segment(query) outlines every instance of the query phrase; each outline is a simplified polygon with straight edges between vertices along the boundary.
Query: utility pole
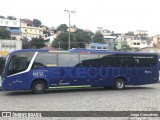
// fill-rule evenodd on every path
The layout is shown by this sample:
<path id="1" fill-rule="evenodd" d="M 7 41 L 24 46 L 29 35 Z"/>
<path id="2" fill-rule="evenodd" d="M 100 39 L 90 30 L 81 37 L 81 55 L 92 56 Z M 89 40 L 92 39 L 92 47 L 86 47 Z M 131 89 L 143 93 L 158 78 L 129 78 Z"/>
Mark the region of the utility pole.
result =
<path id="1" fill-rule="evenodd" d="M 65 10 L 63 10 L 69 14 L 69 38 L 68 42 L 69 46 L 68 44 L 68 50 L 70 50 L 70 19 L 71 15 L 70 17 L 71 13 L 75 13 L 75 11 Z"/>

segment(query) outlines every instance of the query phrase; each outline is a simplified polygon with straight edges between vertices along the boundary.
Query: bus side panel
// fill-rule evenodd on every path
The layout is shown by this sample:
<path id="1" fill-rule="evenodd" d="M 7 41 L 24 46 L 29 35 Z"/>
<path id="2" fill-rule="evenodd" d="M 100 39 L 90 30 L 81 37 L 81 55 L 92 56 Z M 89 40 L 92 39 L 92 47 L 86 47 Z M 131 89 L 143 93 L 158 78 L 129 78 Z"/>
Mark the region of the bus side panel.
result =
<path id="1" fill-rule="evenodd" d="M 84 67 L 56 67 L 52 68 L 49 72 L 50 76 L 49 84 L 51 87 L 54 86 L 72 86 L 85 85 L 89 85 L 91 84 L 90 81 L 87 81 L 87 69 Z"/>
<path id="2" fill-rule="evenodd" d="M 114 84 L 114 76 L 115 76 L 117 72 L 115 67 L 98 67 L 100 68 L 97 67 L 95 71 L 97 71 L 89 76 L 91 77 L 95 77 L 92 79 L 92 86 L 95 87 L 102 87 L 113 86 Z M 92 73 L 93 69 L 92 71 L 93 68 L 89 71 Z"/>
<path id="3" fill-rule="evenodd" d="M 49 80 L 51 76 L 51 72 L 50 74 L 51 68 L 39 68 L 37 69 L 32 69 L 30 72 L 29 77 L 28 75 L 29 81 L 29 85 L 31 90 L 32 83 L 36 80 L 42 80 L 46 81 L 47 85 L 49 85 Z"/>
<path id="4" fill-rule="evenodd" d="M 133 85 L 141 85 L 148 84 L 157 83 L 158 81 L 158 70 L 156 66 L 154 67 L 140 67 L 138 68 L 137 66 L 138 73 L 137 77 L 135 77 L 133 81 Z"/>
<path id="5" fill-rule="evenodd" d="M 56 68 L 52 68 L 51 71 L 49 71 L 50 76 L 49 81 L 50 81 L 49 85 L 52 86 L 72 86 L 85 85 L 89 85 L 93 87 L 97 87 L 112 86 L 114 85 L 114 78 L 117 73 L 118 75 L 118 69 L 116 68 L 98 67 L 54 67 Z"/>
<path id="6" fill-rule="evenodd" d="M 60 86 L 72 86 L 89 85 L 93 87 L 99 87 L 110 86 L 114 86 L 114 80 L 118 77 L 122 77 L 125 79 L 126 83 L 126 85 L 141 85 L 145 84 L 156 83 L 157 81 L 157 71 L 156 67 L 154 68 L 147 68 L 129 67 L 52 67 L 50 68 L 36 69 L 31 72 L 32 74 L 29 75 L 29 80 L 32 80 L 40 78 L 47 80 L 47 85 L 48 83 L 49 87 Z"/>
<path id="7" fill-rule="evenodd" d="M 24 73 L 22 74 L 16 75 L 8 77 L 6 77 L 8 78 L 4 80 L 2 84 L 3 90 L 29 90 L 30 88 L 28 82 L 28 73 Z"/>

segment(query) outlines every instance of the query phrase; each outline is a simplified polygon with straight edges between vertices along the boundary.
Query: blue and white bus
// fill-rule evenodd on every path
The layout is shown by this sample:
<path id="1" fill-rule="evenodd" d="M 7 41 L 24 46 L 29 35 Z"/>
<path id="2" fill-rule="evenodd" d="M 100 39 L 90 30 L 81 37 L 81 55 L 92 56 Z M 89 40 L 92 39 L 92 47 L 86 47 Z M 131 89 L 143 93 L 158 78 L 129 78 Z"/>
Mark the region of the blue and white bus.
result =
<path id="1" fill-rule="evenodd" d="M 100 50 L 88 50 L 76 49 L 68 51 L 59 51 L 37 50 L 18 50 L 13 52 L 9 54 L 7 59 L 5 65 L 4 71 L 2 77 L 2 88 L 4 91 L 23 90 L 31 90 L 35 93 L 44 93 L 47 89 L 68 88 L 98 87 L 107 87 L 112 86 L 116 89 L 123 89 L 127 85 L 140 85 L 157 83 L 159 78 L 158 63 L 158 55 L 154 53 L 145 53 L 115 52 Z"/>

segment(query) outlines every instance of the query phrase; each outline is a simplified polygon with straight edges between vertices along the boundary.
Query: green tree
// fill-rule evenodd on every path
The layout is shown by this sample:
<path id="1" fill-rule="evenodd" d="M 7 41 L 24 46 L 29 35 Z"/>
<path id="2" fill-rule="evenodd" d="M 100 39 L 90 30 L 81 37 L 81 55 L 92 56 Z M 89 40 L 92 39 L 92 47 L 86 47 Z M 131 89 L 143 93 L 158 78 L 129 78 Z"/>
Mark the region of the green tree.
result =
<path id="1" fill-rule="evenodd" d="M 57 27 L 57 31 L 67 31 L 68 27 L 66 24 L 61 24 L 61 25 Z"/>
<path id="2" fill-rule="evenodd" d="M 29 43 L 27 38 L 23 38 L 22 41 L 22 49 L 27 49 L 32 48 L 30 44 L 30 41 Z"/>
<path id="3" fill-rule="evenodd" d="M 131 51 L 132 51 L 132 48 L 128 47 L 130 46 L 126 44 L 123 44 L 121 50 L 122 51 L 126 51 L 124 52 Z"/>
<path id="4" fill-rule="evenodd" d="M 41 22 L 41 21 L 37 19 L 33 19 L 33 25 L 36 27 L 40 27 L 42 23 Z"/>
<path id="5" fill-rule="evenodd" d="M 56 48 L 61 48 L 65 50 L 69 49 L 68 48 L 68 33 L 66 32 L 61 32 L 57 37 L 52 44 L 53 47 Z"/>
<path id="6" fill-rule="evenodd" d="M 81 29 L 77 29 L 77 32 L 75 34 L 76 38 L 75 36 L 76 39 L 72 41 L 74 41 L 78 43 L 76 44 L 71 48 L 85 48 L 86 44 L 90 43 L 91 41 L 91 36 L 94 34 L 91 32 L 86 32 Z"/>
<path id="7" fill-rule="evenodd" d="M 12 20 L 16 20 L 17 18 L 13 16 L 7 16 L 7 19 Z"/>
<path id="8" fill-rule="evenodd" d="M 11 35 L 10 31 L 5 28 L 1 27 L 0 30 L 0 39 L 11 39 Z"/>
<path id="9" fill-rule="evenodd" d="M 41 48 L 45 46 L 44 39 L 42 38 L 32 38 L 32 40 L 30 42 L 30 46 L 33 48 L 37 48 L 37 49 Z"/>
<path id="10" fill-rule="evenodd" d="M 81 29 L 77 29 L 77 31 L 72 33 L 70 33 L 70 44 L 71 48 L 84 48 L 87 43 L 91 42 L 91 36 L 94 34 L 91 32 L 85 32 Z M 68 48 L 68 38 L 69 40 L 68 34 L 69 36 L 68 32 L 61 32 L 54 41 L 52 45 L 53 47 L 57 48 L 61 48 L 67 50 Z"/>
<path id="11" fill-rule="evenodd" d="M 102 33 L 98 31 L 97 31 L 93 37 L 93 39 L 92 37 L 93 42 L 98 43 L 104 43 L 104 39 Z"/>

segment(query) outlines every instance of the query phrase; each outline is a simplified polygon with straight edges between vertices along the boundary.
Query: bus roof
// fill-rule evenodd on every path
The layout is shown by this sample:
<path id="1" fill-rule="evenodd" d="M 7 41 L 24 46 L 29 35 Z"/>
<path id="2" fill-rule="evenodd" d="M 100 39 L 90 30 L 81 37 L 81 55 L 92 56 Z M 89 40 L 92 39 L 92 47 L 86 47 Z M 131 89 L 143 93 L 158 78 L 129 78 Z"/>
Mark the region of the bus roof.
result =
<path id="1" fill-rule="evenodd" d="M 102 50 L 88 49 L 79 48 L 75 48 L 75 49 L 60 51 L 53 51 L 38 49 L 28 49 L 16 50 L 10 53 L 10 54 L 14 53 L 23 52 L 46 52 L 61 53 L 87 53 L 85 54 L 89 53 L 87 54 L 92 53 L 101 53 L 104 54 L 102 53 L 106 54 L 104 53 L 117 54 L 136 54 L 143 55 L 141 54 L 145 55 L 143 54 L 148 55 L 153 55 L 153 54 L 157 55 L 157 53 L 153 53 L 143 52 L 128 52 L 114 51 Z"/>

